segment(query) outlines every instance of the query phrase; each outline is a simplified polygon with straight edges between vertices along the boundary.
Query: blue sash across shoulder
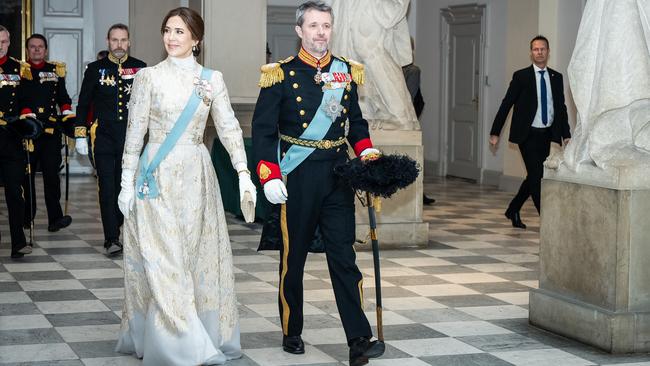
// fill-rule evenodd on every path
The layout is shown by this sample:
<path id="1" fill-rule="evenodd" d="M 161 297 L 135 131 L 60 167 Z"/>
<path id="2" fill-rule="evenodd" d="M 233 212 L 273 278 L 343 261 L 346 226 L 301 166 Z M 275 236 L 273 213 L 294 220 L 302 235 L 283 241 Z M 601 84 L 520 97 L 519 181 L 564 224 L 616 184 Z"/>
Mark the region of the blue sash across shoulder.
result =
<path id="1" fill-rule="evenodd" d="M 156 198 L 160 194 L 153 173 L 164 159 L 171 151 L 186 129 L 198 106 L 202 101 L 201 97 L 197 94 L 196 88 L 192 93 L 185 107 L 178 118 L 169 134 L 161 144 L 156 154 L 148 164 L 148 144 L 145 148 L 140 159 L 140 173 L 137 178 L 136 183 L 136 191 L 138 199 Z M 201 80 L 210 80 L 213 70 L 203 67 L 201 74 Z"/>
<path id="2" fill-rule="evenodd" d="M 324 91 L 321 103 L 312 121 L 299 138 L 307 140 L 321 140 L 324 138 L 332 124 L 332 121 L 323 108 L 332 97 L 340 102 L 345 88 L 338 88 L 336 89 L 328 89 Z M 280 143 L 278 143 L 278 160 L 280 163 L 281 175 L 286 176 L 305 160 L 316 148 L 294 145 L 289 148 L 284 157 L 280 160 Z M 347 63 L 334 58 L 329 72 L 333 73 L 335 72 L 348 73 Z"/>

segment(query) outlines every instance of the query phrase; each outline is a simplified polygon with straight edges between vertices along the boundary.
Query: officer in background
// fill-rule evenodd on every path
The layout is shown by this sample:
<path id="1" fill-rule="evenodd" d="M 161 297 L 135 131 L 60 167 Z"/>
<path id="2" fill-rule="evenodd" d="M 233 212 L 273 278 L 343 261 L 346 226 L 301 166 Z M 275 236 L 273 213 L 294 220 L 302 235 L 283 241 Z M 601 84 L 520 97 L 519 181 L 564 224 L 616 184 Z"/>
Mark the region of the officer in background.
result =
<path id="1" fill-rule="evenodd" d="M 98 178 L 100 208 L 105 240 L 104 245 L 107 255 L 116 255 L 122 251 L 122 245 L 119 240 L 120 232 L 124 219 L 117 205 L 117 200 L 120 190 L 122 154 L 124 147 L 128 117 L 128 103 L 130 99 L 133 80 L 137 72 L 147 66 L 144 62 L 128 55 L 129 41 L 129 30 L 125 24 L 113 24 L 107 32 L 108 57 L 90 63 L 85 71 L 77 107 L 77 116 L 87 116 L 90 109 L 93 109 L 94 121 L 90 131 L 90 137 L 93 157 Z M 88 155 L 87 131 L 85 122 L 78 118 L 75 133 L 77 153 Z"/>
<path id="2" fill-rule="evenodd" d="M 16 119 L 19 113 L 18 105 L 21 63 L 7 55 L 10 44 L 10 33 L 4 26 L 0 25 L 0 175 L 4 184 L 4 192 L 8 211 L 11 242 L 11 258 L 20 258 L 32 252 L 31 243 L 27 243 L 23 230 L 23 222 L 25 206 L 25 202 L 21 185 L 25 174 L 25 154 L 22 143 L 24 135 L 33 132 L 26 124 L 27 120 Z"/>
<path id="3" fill-rule="evenodd" d="M 65 123 L 74 123 L 74 114 L 71 109 L 71 100 L 66 89 L 65 80 L 66 69 L 63 63 L 46 61 L 48 46 L 46 38 L 40 34 L 32 34 L 26 41 L 28 64 L 23 64 L 21 71 L 21 82 L 22 96 L 20 100 L 21 114 L 34 114 L 36 118 L 44 123 L 44 130 L 42 135 L 34 141 L 34 151 L 30 155 L 31 164 L 34 168 L 39 162 L 43 175 L 44 193 L 48 219 L 48 231 L 55 232 L 70 225 L 72 220 L 70 216 L 64 215 L 60 204 L 61 192 L 59 172 L 62 162 L 62 131 Z M 26 197 L 26 201 L 32 203 L 31 208 L 26 206 L 24 225 L 28 226 L 36 212 L 34 174 L 30 174 L 31 186 L 28 181 L 23 184 L 24 189 L 32 198 Z"/>
<path id="4" fill-rule="evenodd" d="M 322 235 L 334 293 L 349 347 L 350 366 L 367 365 L 368 358 L 379 357 L 384 351 L 376 341 L 371 341 L 372 331 L 363 310 L 362 276 L 355 262 L 355 220 L 354 193 L 351 187 L 340 181 L 334 173 L 335 165 L 347 162 L 347 141 L 352 146 L 356 154 L 361 156 L 380 152 L 372 147 L 367 122 L 362 116 L 358 101 L 357 84 L 363 82 L 363 65 L 333 56 L 328 49 L 332 23 L 332 9 L 322 2 L 311 1 L 303 4 L 297 9 L 295 29 L 301 39 L 300 54 L 277 63 L 263 65 L 260 83 L 261 89 L 257 102 L 252 123 L 253 146 L 257 169 L 267 201 L 281 205 L 281 224 L 282 238 L 279 293 L 279 306 L 283 335 L 283 351 L 298 354 L 306 352 L 301 336 L 303 325 L 303 276 L 306 257 L 318 225 Z"/>

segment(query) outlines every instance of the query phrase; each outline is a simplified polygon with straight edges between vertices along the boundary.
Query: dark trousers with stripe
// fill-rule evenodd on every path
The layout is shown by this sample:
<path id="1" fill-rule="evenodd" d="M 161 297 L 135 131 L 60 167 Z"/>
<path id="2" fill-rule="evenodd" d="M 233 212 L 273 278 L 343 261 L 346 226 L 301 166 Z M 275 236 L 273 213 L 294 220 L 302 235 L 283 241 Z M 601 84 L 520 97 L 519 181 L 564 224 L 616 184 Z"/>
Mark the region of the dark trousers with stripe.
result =
<path id="1" fill-rule="evenodd" d="M 536 128 L 532 127 L 528 137 L 523 143 L 519 144 L 519 148 L 527 171 L 527 177 L 522 183 L 518 192 L 509 205 L 508 211 L 513 212 L 519 212 L 521 208 L 530 195 L 539 214 L 540 211 L 541 189 L 541 181 L 543 177 L 543 164 L 550 152 L 551 135 L 550 128 Z"/>
<path id="2" fill-rule="evenodd" d="M 301 335 L 303 326 L 303 278 L 305 262 L 317 225 L 320 229 L 325 245 L 325 251 L 336 302 L 346 335 L 348 340 L 358 337 L 372 335 L 371 329 L 362 308 L 363 298 L 362 288 L 363 278 L 355 262 L 356 256 L 353 246 L 355 238 L 354 193 L 351 188 L 336 179 L 332 168 L 342 160 L 307 160 L 288 175 L 287 183 L 288 200 L 282 208 L 281 221 L 283 244 L 281 251 L 279 307 L 284 336 Z"/>
<path id="3" fill-rule="evenodd" d="M 35 174 L 37 166 L 41 168 L 43 179 L 44 191 L 44 195 L 48 219 L 48 225 L 52 225 L 64 215 L 60 204 L 61 194 L 61 186 L 59 172 L 63 161 L 62 154 L 62 136 L 60 132 L 55 130 L 53 134 L 43 133 L 39 138 L 34 141 L 34 152 L 30 153 L 30 162 L 32 171 L 31 178 L 31 200 L 28 179 L 26 175 L 23 187 L 26 193 L 25 198 L 26 202 L 25 213 L 25 224 L 29 223 L 34 218 L 31 216 L 36 214 L 36 207 Z"/>
<path id="4" fill-rule="evenodd" d="M 10 253 L 15 254 L 26 245 L 26 239 L 23 230 L 23 223 L 25 204 L 21 185 L 25 175 L 25 154 L 19 141 L 8 132 L 4 130 L 0 130 L 0 173 L 4 186 L 4 193 L 8 211 L 10 232 L 12 248 Z"/>
<path id="5" fill-rule="evenodd" d="M 100 209 L 105 240 L 119 240 L 120 230 L 124 220 L 123 216 L 119 209 L 117 201 L 121 188 L 122 159 L 126 130 L 126 123 L 115 121 L 99 121 L 92 137 L 93 156 L 97 173 Z"/>

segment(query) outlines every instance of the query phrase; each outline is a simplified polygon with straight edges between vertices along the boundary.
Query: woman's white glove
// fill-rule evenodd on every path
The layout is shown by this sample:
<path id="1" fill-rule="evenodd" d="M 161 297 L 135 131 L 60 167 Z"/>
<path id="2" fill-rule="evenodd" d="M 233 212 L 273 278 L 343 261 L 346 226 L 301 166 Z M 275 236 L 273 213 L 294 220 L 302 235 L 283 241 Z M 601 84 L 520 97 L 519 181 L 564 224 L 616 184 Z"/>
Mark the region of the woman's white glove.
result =
<path id="1" fill-rule="evenodd" d="M 121 179 L 121 190 L 118 197 L 118 206 L 123 215 L 125 219 L 128 219 L 133 208 L 135 203 L 135 180 L 134 182 L 135 171 L 130 169 L 123 169 Z"/>
<path id="2" fill-rule="evenodd" d="M 240 202 L 240 206 L 243 215 L 246 222 L 253 222 L 255 218 L 255 208 L 257 195 L 255 186 L 251 179 L 250 174 L 247 170 L 239 171 L 239 182 Z"/>
<path id="3" fill-rule="evenodd" d="M 264 185 L 264 192 L 265 196 L 270 203 L 275 204 L 281 204 L 285 203 L 288 198 L 287 191 L 285 185 L 281 179 L 274 179 L 267 181 Z"/>
<path id="4" fill-rule="evenodd" d="M 75 138 L 75 148 L 77 152 L 78 153 L 82 155 L 88 155 L 88 145 L 87 141 L 85 137 L 78 137 L 80 138 Z"/>

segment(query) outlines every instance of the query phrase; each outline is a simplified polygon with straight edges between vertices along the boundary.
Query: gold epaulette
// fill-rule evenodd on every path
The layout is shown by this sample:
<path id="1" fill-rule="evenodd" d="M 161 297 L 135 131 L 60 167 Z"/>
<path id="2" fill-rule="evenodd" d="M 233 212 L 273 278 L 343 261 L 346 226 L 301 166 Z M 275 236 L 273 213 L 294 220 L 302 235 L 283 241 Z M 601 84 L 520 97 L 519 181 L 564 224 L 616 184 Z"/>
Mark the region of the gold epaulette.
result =
<path id="1" fill-rule="evenodd" d="M 57 75 L 57 76 L 62 78 L 66 76 L 66 64 L 62 62 L 58 62 L 52 61 L 54 62 L 49 62 L 55 65 L 55 71 Z"/>
<path id="2" fill-rule="evenodd" d="M 350 64 L 352 78 L 355 83 L 359 85 L 363 85 L 364 83 L 364 77 L 365 73 L 364 70 L 365 68 L 363 64 L 353 60 L 342 57 L 340 58 L 344 60 L 344 61 Z"/>
<path id="3" fill-rule="evenodd" d="M 33 77 L 31 71 L 31 67 L 29 63 L 22 61 L 20 61 L 20 74 L 21 78 L 23 78 L 27 80 L 33 80 Z"/>
<path id="4" fill-rule="evenodd" d="M 261 67 L 261 73 L 260 80 L 258 84 L 260 87 L 265 88 L 269 87 L 284 80 L 284 73 L 280 65 L 291 61 L 295 57 L 291 56 L 283 60 L 273 63 L 266 64 Z"/>

